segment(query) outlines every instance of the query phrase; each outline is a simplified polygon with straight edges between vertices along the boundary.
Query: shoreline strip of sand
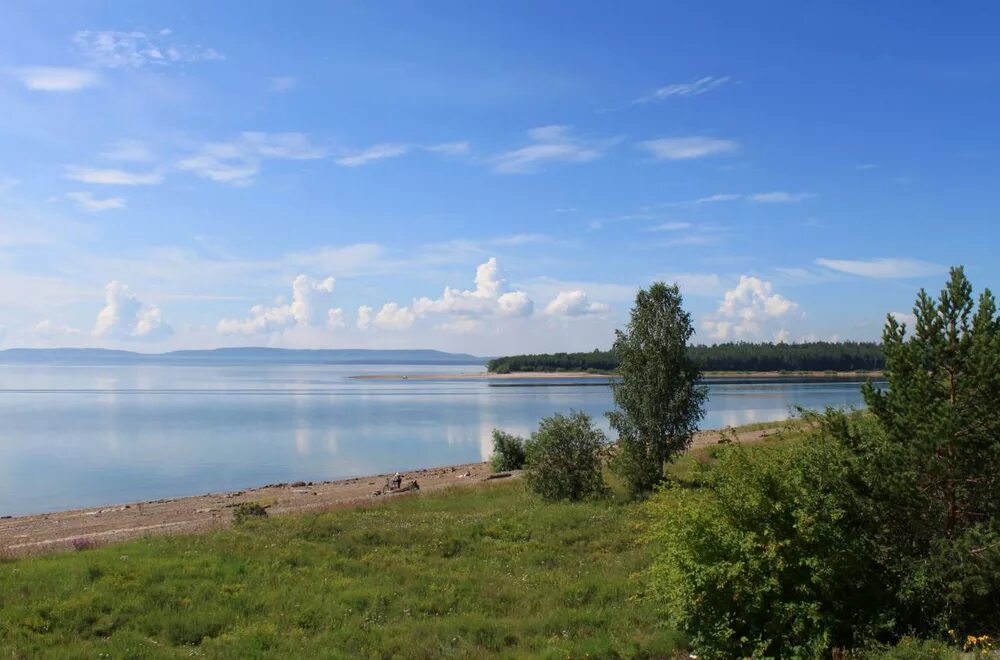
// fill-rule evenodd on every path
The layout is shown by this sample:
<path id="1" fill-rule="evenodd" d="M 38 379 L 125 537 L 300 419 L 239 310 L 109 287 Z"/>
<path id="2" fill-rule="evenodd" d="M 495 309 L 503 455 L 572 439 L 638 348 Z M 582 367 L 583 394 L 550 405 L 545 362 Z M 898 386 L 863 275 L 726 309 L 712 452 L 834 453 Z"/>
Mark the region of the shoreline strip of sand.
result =
<path id="1" fill-rule="evenodd" d="M 225 528 L 231 524 L 233 508 L 240 503 L 256 502 L 268 507 L 269 515 L 286 515 L 311 511 L 369 506 L 409 494 L 378 494 L 392 475 L 381 474 L 319 482 L 295 482 L 274 484 L 234 491 L 19 516 L 0 518 L 0 553 L 19 555 L 35 555 L 71 549 L 78 543 L 113 543 L 148 535 L 194 533 Z M 457 486 L 469 486 L 494 481 L 498 475 L 491 475 L 489 462 L 409 470 L 404 475 L 405 481 L 416 480 L 422 493 Z M 751 442 L 762 439 L 777 430 L 769 428 L 737 432 L 737 442 Z M 694 448 L 718 442 L 721 431 L 712 430 L 698 433 L 693 442 Z M 518 478 L 514 472 L 509 478 Z"/>

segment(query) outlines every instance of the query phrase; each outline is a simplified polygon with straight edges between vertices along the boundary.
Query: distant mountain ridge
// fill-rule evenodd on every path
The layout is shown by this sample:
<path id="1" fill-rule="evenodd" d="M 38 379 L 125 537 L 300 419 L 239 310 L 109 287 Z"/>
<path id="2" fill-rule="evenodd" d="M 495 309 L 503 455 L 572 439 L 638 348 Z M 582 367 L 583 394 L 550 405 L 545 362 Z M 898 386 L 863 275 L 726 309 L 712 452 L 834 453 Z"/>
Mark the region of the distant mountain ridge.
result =
<path id="1" fill-rule="evenodd" d="M 181 350 L 162 353 L 141 353 L 123 350 L 91 348 L 57 348 L 47 349 L 15 348 L 0 351 L 0 364 L 58 364 L 81 365 L 126 364 L 335 364 L 358 365 L 362 364 L 435 365 L 484 365 L 488 359 L 462 353 L 452 353 L 427 349 L 395 349 L 389 350 L 367 349 L 290 349 L 259 347 L 235 347 L 201 350 Z"/>

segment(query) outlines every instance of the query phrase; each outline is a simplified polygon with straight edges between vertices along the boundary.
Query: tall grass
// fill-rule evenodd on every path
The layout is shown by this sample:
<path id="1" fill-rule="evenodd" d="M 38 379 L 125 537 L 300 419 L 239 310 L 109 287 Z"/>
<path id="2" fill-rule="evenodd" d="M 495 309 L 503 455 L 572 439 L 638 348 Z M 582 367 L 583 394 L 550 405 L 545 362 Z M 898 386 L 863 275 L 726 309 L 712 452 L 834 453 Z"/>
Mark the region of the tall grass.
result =
<path id="1" fill-rule="evenodd" d="M 643 593 L 641 574 L 650 564 L 651 552 L 637 541 L 638 506 L 607 503 L 547 504 L 527 493 L 519 482 L 411 498 L 370 508 L 249 521 L 231 530 L 195 536 L 161 537 L 49 557 L 0 563 L 0 645 L 6 657 L 176 657 L 194 655 L 228 658 L 279 657 L 377 657 L 384 658 L 495 657 L 669 657 L 682 645 L 678 634 L 664 626 Z"/>

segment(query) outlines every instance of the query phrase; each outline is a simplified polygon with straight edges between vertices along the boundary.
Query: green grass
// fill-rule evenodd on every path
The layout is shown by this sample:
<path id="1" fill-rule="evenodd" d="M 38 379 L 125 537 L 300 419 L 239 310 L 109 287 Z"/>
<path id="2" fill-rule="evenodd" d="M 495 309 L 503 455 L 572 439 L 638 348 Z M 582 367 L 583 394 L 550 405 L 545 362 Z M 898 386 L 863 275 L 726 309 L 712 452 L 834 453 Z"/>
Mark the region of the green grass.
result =
<path id="1" fill-rule="evenodd" d="M 278 657 L 670 657 L 683 645 L 680 635 L 663 625 L 654 605 L 642 596 L 642 574 L 651 561 L 651 549 L 637 541 L 641 506 L 609 503 L 545 504 L 516 482 L 416 497 L 368 508 L 250 521 L 233 530 L 191 536 L 161 537 L 49 557 L 6 561 L 0 565 L 0 649 L 7 658 Z"/>

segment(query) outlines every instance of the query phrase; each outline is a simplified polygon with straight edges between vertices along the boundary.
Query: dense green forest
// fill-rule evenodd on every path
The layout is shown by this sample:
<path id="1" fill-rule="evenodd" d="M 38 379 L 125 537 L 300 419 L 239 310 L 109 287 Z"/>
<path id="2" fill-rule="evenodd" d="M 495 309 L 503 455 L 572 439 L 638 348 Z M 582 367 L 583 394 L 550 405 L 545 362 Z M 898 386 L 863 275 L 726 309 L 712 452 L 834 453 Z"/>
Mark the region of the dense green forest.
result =
<path id="1" fill-rule="evenodd" d="M 884 358 L 881 345 L 873 342 L 814 342 L 794 344 L 785 344 L 737 342 L 707 346 L 701 345 L 689 347 L 689 355 L 700 370 L 707 371 L 854 371 L 877 370 L 884 368 Z M 492 373 L 567 371 L 614 371 L 618 366 L 618 360 L 612 352 L 596 350 L 592 352 L 521 355 L 501 357 L 489 361 L 488 370 Z"/>

